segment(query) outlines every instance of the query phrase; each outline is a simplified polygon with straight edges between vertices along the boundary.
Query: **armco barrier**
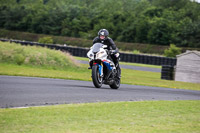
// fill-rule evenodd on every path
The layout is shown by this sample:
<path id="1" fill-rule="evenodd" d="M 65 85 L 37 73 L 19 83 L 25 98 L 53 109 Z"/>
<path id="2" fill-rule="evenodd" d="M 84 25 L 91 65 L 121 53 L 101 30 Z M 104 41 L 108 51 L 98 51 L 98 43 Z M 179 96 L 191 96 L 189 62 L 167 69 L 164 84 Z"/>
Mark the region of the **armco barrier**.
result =
<path id="1" fill-rule="evenodd" d="M 175 66 L 176 64 L 176 58 L 170 58 L 164 57 L 154 56 L 144 55 L 128 54 L 124 53 L 120 53 L 120 60 L 126 62 L 141 63 L 143 64 L 158 65 L 160 66 L 165 65 Z"/>
<path id="2" fill-rule="evenodd" d="M 153 65 L 157 65 L 162 66 L 162 74 L 161 78 L 164 79 L 170 80 L 174 78 L 172 78 L 171 69 L 173 72 L 172 68 L 176 65 L 176 58 L 171 58 L 155 56 L 143 55 L 132 54 L 124 53 L 120 53 L 120 61 L 135 63 L 139 63 Z M 84 57 L 86 57 L 86 55 L 89 50 L 88 48 L 73 47 L 60 45 L 47 44 L 43 44 L 35 42 L 25 41 L 16 40 L 0 39 L 0 41 L 7 42 L 5 41 L 9 42 L 8 41 L 12 43 L 12 42 L 19 43 L 22 45 L 26 45 L 37 46 L 46 47 L 52 49 L 60 50 L 62 51 L 66 51 L 75 56 Z M 167 68 L 166 67 L 170 68 L 170 71 L 166 71 Z M 171 76 L 171 77 L 169 76 L 170 74 Z"/>

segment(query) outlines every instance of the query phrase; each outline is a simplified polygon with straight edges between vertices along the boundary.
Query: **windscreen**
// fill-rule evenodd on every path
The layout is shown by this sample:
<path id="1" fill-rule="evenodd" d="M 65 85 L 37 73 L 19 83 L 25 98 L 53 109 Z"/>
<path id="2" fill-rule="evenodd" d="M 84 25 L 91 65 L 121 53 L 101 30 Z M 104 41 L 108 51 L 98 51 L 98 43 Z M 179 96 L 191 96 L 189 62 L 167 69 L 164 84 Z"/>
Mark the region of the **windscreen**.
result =
<path id="1" fill-rule="evenodd" d="M 92 52 L 96 53 L 96 52 L 100 51 L 100 48 L 104 45 L 101 43 L 95 43 L 92 48 Z"/>

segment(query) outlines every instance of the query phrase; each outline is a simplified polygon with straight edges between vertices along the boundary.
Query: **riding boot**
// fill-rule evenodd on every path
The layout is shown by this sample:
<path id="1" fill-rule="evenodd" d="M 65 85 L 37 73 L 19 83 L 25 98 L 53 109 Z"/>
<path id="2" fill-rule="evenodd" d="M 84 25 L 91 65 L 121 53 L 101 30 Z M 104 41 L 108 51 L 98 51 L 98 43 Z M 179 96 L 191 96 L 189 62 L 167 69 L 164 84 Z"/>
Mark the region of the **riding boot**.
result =
<path id="1" fill-rule="evenodd" d="M 118 78 L 121 78 L 121 69 L 119 65 L 118 66 L 116 69 L 117 69 L 117 72 Z"/>
<path id="2" fill-rule="evenodd" d="M 120 78 L 121 78 L 121 69 L 119 65 L 119 64 L 118 60 L 115 65 L 116 67 L 117 73 L 117 77 Z"/>

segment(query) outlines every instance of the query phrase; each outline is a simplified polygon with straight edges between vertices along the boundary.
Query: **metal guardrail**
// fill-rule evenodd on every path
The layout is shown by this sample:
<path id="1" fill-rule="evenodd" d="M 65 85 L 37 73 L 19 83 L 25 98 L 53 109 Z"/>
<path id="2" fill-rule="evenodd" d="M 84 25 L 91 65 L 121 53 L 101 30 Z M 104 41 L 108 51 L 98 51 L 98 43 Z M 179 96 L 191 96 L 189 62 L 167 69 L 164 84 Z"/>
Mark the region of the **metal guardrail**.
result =
<path id="1" fill-rule="evenodd" d="M 120 55 L 121 61 L 129 62 L 138 63 L 144 64 L 155 65 L 163 66 L 161 65 L 166 65 L 175 66 L 176 64 L 176 58 L 172 58 L 162 57 L 156 56 L 142 55 L 132 54 L 120 53 L 121 57 Z"/>
<path id="2" fill-rule="evenodd" d="M 174 77 L 170 76 L 174 69 L 172 69 L 176 64 L 176 58 L 161 57 L 157 56 L 142 55 L 134 54 L 120 53 L 120 61 L 135 63 L 147 64 L 151 65 L 155 65 L 164 66 L 162 67 L 161 78 L 163 79 L 172 80 L 173 78 Z M 6 42 L 10 42 L 19 43 L 22 45 L 38 46 L 45 47 L 52 49 L 60 50 L 62 51 L 66 51 L 73 55 L 73 56 L 86 57 L 86 55 L 89 50 L 88 48 L 84 48 L 67 46 L 51 44 L 43 44 L 36 42 L 25 41 L 15 40 L 4 39 L 0 39 L 0 41 Z M 170 68 L 170 71 L 166 72 L 166 67 Z M 166 76 L 167 75 L 169 76 Z"/>

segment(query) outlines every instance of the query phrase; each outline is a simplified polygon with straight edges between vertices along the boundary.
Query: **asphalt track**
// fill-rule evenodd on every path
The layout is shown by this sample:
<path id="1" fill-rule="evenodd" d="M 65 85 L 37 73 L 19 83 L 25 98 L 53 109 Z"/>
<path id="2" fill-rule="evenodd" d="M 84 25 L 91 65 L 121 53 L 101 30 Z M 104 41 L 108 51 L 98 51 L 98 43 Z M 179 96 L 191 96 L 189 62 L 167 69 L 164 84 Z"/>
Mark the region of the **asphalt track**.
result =
<path id="1" fill-rule="evenodd" d="M 128 85 L 122 84 L 120 88 L 117 90 L 110 89 L 109 86 L 103 85 L 102 88 L 98 89 L 93 86 L 92 82 L 71 80 L 56 79 L 44 78 L 26 77 L 14 76 L 0 76 L 0 108 L 26 107 L 33 106 L 54 105 L 59 104 L 82 103 L 100 102 L 129 101 L 157 100 L 200 100 L 200 91 L 196 91 L 179 89 L 175 89 L 155 87 Z"/>

